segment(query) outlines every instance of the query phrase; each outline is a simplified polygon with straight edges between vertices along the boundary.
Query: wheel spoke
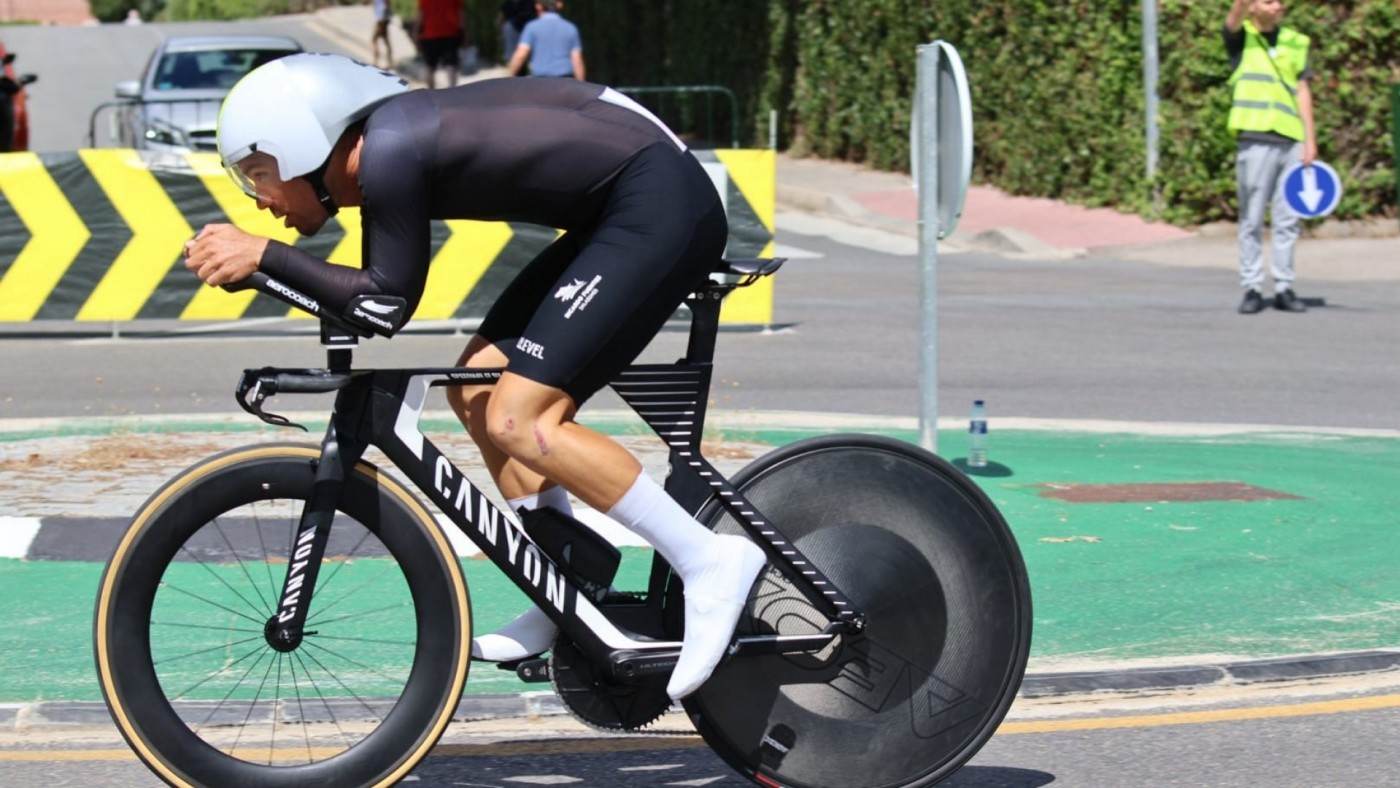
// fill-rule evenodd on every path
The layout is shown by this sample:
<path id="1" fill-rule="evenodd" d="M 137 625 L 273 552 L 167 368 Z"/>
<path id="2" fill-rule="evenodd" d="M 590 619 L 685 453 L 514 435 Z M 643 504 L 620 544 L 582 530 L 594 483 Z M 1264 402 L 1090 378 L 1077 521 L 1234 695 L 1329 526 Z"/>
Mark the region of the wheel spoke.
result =
<path id="1" fill-rule="evenodd" d="M 274 607 L 269 604 L 267 599 L 251 576 L 242 557 L 238 553 L 229 539 L 220 519 L 216 517 L 210 523 L 215 529 L 233 557 L 233 561 L 249 581 L 249 585 L 257 595 L 264 611 L 271 611 Z M 233 591 L 232 585 L 225 583 Z M 243 598 L 236 590 L 236 594 Z M 264 559 L 264 564 L 268 563 Z"/>
<path id="2" fill-rule="evenodd" d="M 353 698 L 358 703 L 372 716 L 377 718 L 377 712 L 357 693 L 342 681 L 337 673 L 332 671 L 314 654 L 309 651 L 305 651 L 305 656 L 317 665 L 343 689 L 349 697 Z M 376 669 L 362 663 L 348 659 L 330 650 L 310 643 L 330 655 L 336 656 L 354 666 L 362 668 L 373 674 L 378 675 L 388 680 L 397 682 L 402 680 L 387 675 Z"/>
<path id="3" fill-rule="evenodd" d="M 199 601 L 255 623 L 260 627 L 265 624 L 265 619 L 260 619 L 208 598 L 179 586 L 166 582 L 162 586 L 176 592 L 184 594 Z"/>

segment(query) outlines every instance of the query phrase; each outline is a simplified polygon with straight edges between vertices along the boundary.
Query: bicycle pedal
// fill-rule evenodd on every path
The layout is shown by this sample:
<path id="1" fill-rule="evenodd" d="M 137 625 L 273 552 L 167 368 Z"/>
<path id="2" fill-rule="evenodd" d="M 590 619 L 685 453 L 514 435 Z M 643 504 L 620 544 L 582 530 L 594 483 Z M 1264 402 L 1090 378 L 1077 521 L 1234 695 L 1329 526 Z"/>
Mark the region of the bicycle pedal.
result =
<path id="1" fill-rule="evenodd" d="M 501 663 L 497 666 L 502 669 L 515 671 L 520 680 L 527 683 L 545 683 L 550 682 L 552 678 L 549 660 L 542 658 L 532 658 L 510 663 Z"/>

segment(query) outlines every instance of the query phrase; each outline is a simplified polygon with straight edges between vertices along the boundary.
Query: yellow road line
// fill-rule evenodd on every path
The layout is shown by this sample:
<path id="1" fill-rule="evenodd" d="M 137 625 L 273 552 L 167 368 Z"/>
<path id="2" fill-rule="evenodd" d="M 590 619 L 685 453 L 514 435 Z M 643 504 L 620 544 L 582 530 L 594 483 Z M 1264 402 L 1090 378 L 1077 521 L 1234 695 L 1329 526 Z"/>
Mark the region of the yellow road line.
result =
<path id="1" fill-rule="evenodd" d="M 1003 723 L 997 731 L 998 735 L 1149 727 L 1282 718 L 1379 710 L 1400 707 L 1400 694 L 1285 705 L 1131 716 L 1014 722 Z"/>

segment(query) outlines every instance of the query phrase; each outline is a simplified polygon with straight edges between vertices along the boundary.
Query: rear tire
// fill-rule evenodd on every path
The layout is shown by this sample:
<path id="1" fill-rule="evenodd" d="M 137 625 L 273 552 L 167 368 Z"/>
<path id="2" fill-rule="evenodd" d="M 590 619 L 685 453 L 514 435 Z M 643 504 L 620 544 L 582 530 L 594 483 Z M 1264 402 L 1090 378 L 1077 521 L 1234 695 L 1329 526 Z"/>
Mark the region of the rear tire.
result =
<path id="1" fill-rule="evenodd" d="M 868 616 L 865 632 L 841 638 L 823 653 L 792 656 L 755 656 L 729 660 L 684 705 L 703 738 L 723 759 L 758 783 L 809 788 L 884 788 L 932 785 L 948 776 L 975 754 L 1003 720 L 1024 675 L 1030 644 L 1030 590 L 1020 553 L 1004 519 L 979 488 L 944 460 L 903 442 L 868 436 L 830 436 L 799 442 L 757 460 L 732 480 L 741 493 Z M 770 570 L 759 582 L 739 634 L 814 634 L 827 621 L 782 577 Z M 744 533 L 735 518 L 713 501 L 700 518 L 722 533 Z"/>
<path id="2" fill-rule="evenodd" d="M 316 586 L 309 599 L 305 639 L 292 651 L 271 648 L 263 628 L 275 613 L 300 512 L 313 487 L 318 448 L 275 443 L 238 449 L 209 458 L 172 479 L 145 503 L 117 547 L 101 581 L 95 619 L 95 653 L 100 683 L 113 719 L 137 755 L 162 779 L 175 786 L 364 786 L 396 783 L 430 750 L 450 722 L 466 680 L 470 641 L 468 594 L 458 558 L 436 523 L 408 491 L 367 463 L 359 463 L 346 479 Z"/>

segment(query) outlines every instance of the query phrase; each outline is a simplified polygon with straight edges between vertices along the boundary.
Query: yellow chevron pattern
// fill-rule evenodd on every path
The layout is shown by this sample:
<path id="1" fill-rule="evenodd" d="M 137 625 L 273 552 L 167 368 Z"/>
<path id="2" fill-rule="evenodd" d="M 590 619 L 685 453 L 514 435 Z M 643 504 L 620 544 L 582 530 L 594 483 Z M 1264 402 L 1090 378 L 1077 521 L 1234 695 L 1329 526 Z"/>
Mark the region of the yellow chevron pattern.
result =
<path id="1" fill-rule="evenodd" d="M 89 238 L 88 228 L 67 200 L 37 156 L 31 153 L 0 154 L 0 190 L 32 235 L 0 281 L 0 321 L 29 321 L 37 314 L 46 295 L 54 289 L 67 266 L 77 255 Z"/>
<path id="2" fill-rule="evenodd" d="M 228 179 L 214 154 L 156 157 L 126 149 L 99 149 L 60 154 L 0 153 L 0 322 L 23 322 L 46 319 L 89 321 L 129 321 L 152 317 L 228 321 L 248 317 L 260 297 L 251 290 L 233 294 L 201 285 L 183 270 L 182 247 L 206 222 L 230 222 L 246 231 L 292 244 L 309 243 L 246 198 Z M 516 266 L 533 254 L 544 236 L 520 237 L 505 222 L 435 221 L 438 244 L 416 320 L 438 320 L 482 316 L 466 313 L 469 296 L 474 310 L 493 301 L 496 293 L 476 292 L 485 280 L 499 288 L 502 277 L 483 278 L 486 272 L 512 255 Z M 730 255 L 745 257 L 772 254 L 776 154 L 765 150 L 724 150 L 696 154 L 724 165 L 731 187 L 728 197 L 731 219 Z M 358 210 L 345 208 L 336 218 L 337 231 L 319 233 L 317 252 L 336 264 L 360 266 L 361 236 Z M 768 280 L 733 294 L 725 304 L 724 322 L 769 324 L 772 319 L 772 285 Z M 275 314 L 305 315 L 277 306 Z M 265 304 L 255 315 L 271 315 Z"/>

